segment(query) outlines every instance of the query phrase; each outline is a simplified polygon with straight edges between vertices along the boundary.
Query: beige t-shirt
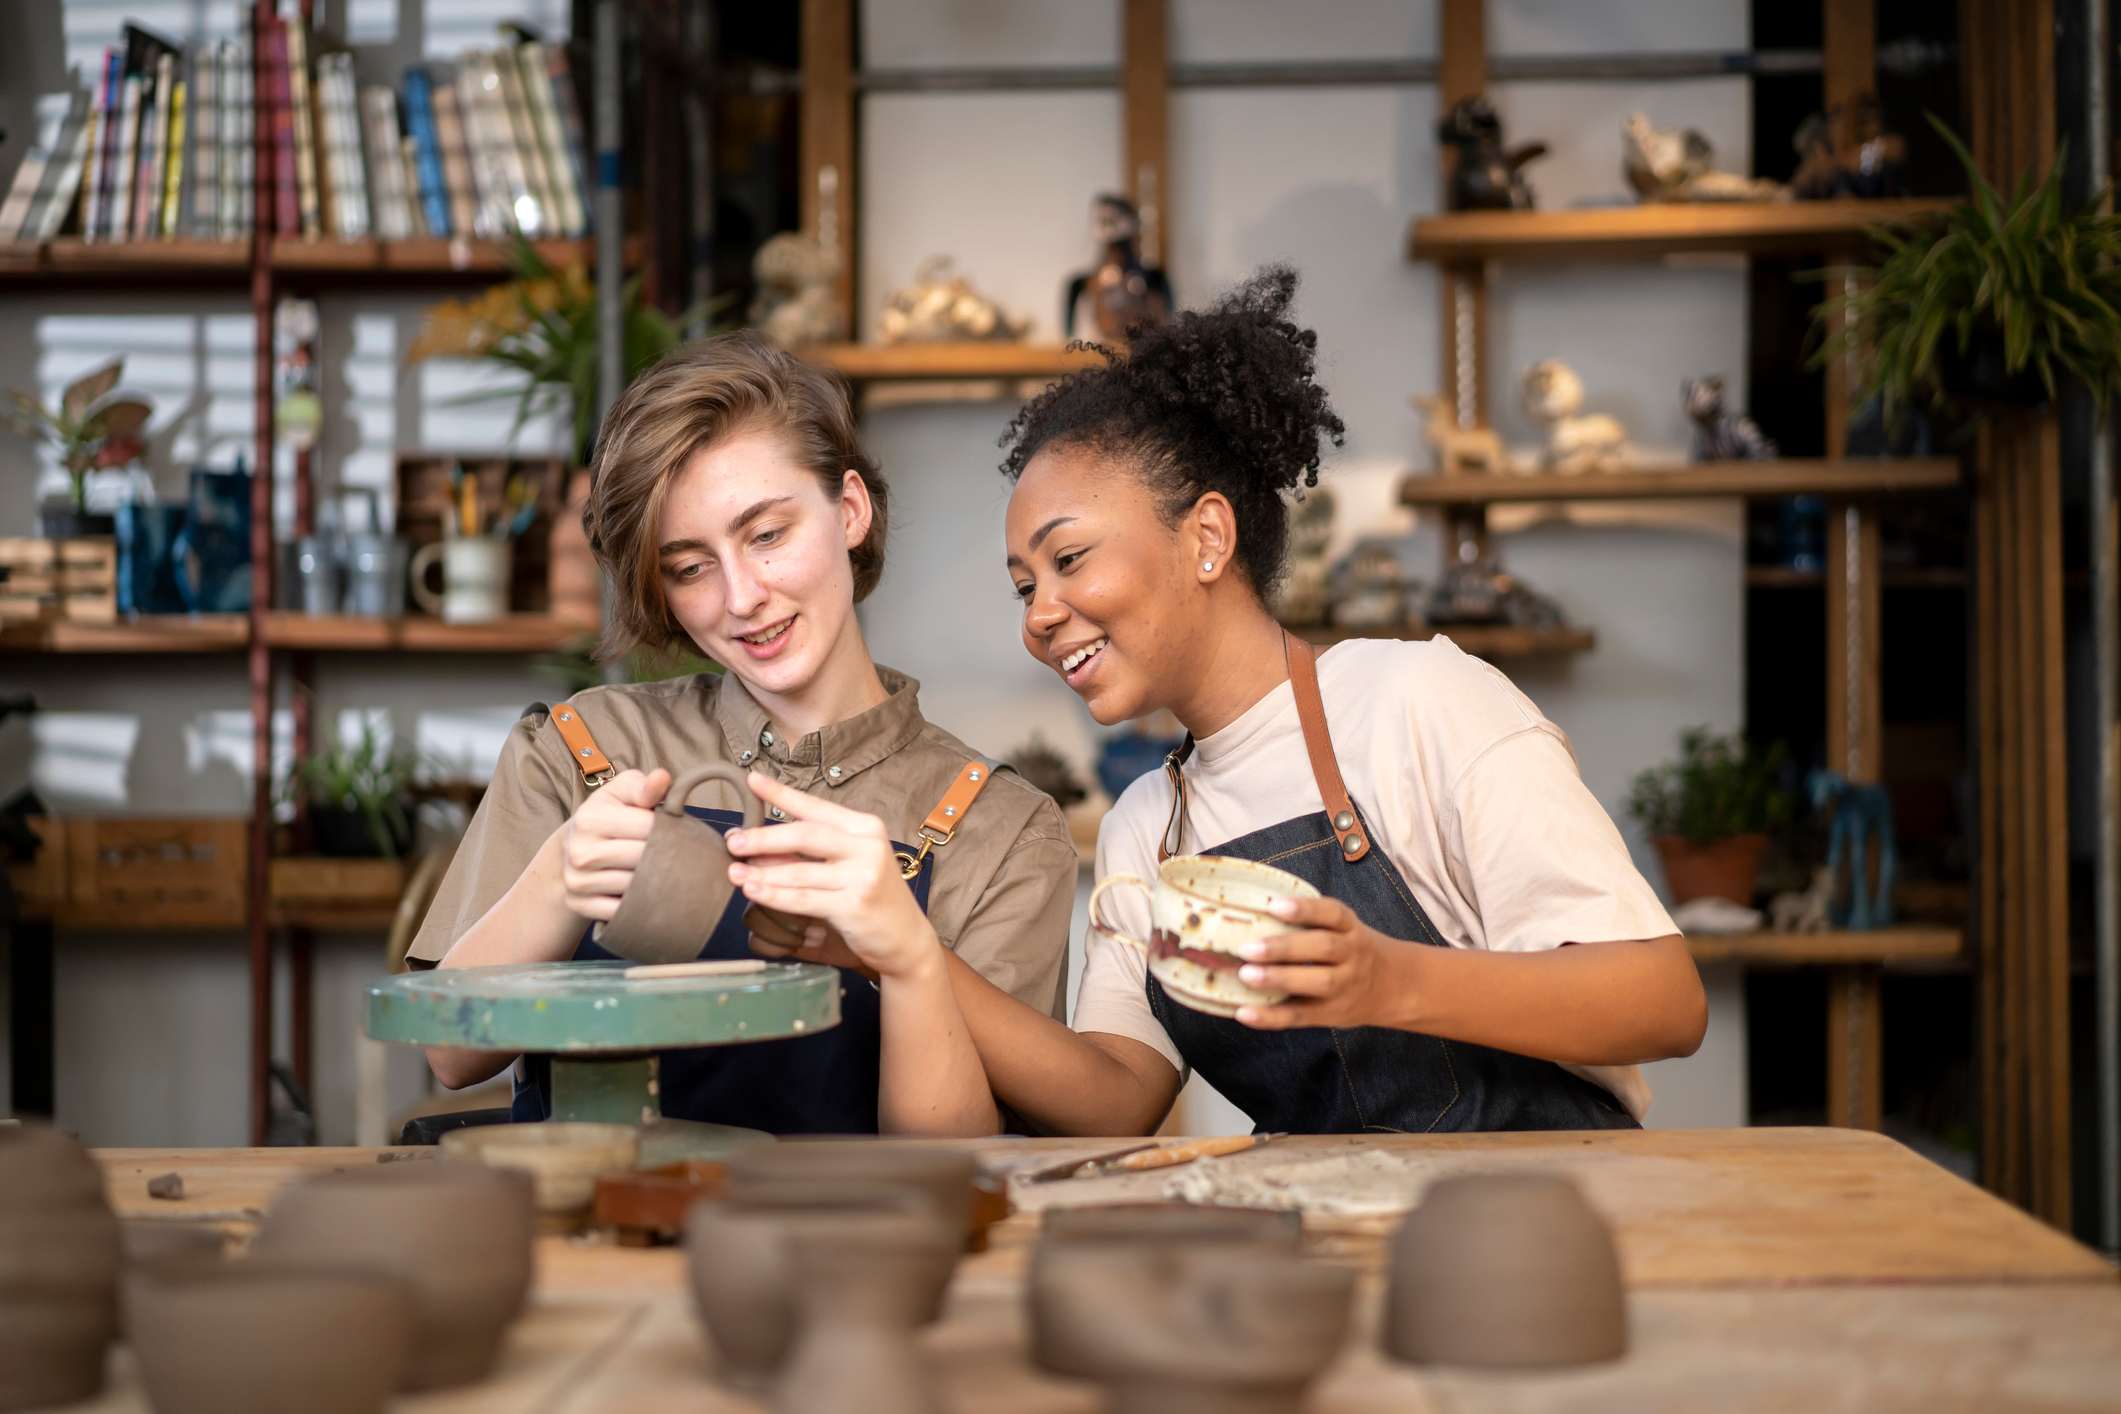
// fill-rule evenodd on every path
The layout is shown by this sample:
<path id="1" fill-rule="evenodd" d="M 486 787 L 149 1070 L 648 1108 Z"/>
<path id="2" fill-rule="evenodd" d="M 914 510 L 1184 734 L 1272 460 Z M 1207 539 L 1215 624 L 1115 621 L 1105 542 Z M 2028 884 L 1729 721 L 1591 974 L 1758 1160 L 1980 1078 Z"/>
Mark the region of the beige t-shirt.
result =
<path id="1" fill-rule="evenodd" d="M 1441 638 L 1425 642 L 1349 640 L 1324 651 L 1319 660 L 1321 692 L 1338 765 L 1372 835 L 1448 945 L 1528 952 L 1576 943 L 1654 938 L 1677 932 L 1653 890 L 1636 869 L 1614 824 L 1582 782 L 1566 737 L 1502 673 Z M 1223 729 L 1199 741 L 1184 768 L 1189 810 L 1178 852 L 1198 852 L 1324 808 L 1306 754 L 1291 687 L 1284 682 Z M 1073 1024 L 1078 1031 L 1122 1035 L 1153 1047 L 1184 1074 L 1185 1062 L 1146 1001 L 1146 961 L 1132 946 L 1092 931 Z M 1095 872 L 1155 876 L 1159 839 L 1172 811 L 1167 774 L 1156 770 L 1131 784 L 1101 826 Z M 1639 1119 L 1648 1111 L 1649 1088 L 1636 1066 L 1577 1068 L 1610 1091 Z M 1149 904 L 1140 890 L 1118 889 L 1100 901 L 1100 913 L 1120 932 L 1147 936 Z"/>

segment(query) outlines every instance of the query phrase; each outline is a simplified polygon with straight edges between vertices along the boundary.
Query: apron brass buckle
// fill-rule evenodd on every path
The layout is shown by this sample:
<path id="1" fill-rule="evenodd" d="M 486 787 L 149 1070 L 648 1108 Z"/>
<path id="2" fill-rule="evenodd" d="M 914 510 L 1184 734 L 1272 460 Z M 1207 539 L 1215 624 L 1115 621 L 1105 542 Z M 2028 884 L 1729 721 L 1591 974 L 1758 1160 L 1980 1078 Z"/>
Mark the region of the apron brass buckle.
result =
<path id="1" fill-rule="evenodd" d="M 909 854 L 903 851 L 895 851 L 895 857 L 901 870 L 902 879 L 910 881 L 916 877 L 933 849 L 948 844 L 953 836 L 923 825 L 919 831 L 922 841 L 918 854 Z"/>

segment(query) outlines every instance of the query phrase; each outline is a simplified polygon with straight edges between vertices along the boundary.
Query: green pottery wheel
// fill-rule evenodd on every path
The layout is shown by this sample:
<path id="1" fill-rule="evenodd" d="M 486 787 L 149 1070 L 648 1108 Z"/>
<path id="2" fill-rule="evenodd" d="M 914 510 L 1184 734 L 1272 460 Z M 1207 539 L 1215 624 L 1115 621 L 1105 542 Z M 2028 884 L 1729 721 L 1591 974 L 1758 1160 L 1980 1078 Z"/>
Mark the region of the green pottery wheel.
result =
<path id="1" fill-rule="evenodd" d="M 772 1137 L 752 1129 L 662 1118 L 658 1093 L 656 1052 L 787 1038 L 837 1026 L 841 980 L 835 969 L 814 964 L 779 963 L 745 974 L 631 982 L 622 976 L 632 962 L 595 961 L 434 970 L 390 976 L 369 987 L 366 1032 L 377 1041 L 550 1055 L 554 1119 L 642 1125 L 641 1167 L 650 1167 L 690 1158 L 713 1159 Z"/>

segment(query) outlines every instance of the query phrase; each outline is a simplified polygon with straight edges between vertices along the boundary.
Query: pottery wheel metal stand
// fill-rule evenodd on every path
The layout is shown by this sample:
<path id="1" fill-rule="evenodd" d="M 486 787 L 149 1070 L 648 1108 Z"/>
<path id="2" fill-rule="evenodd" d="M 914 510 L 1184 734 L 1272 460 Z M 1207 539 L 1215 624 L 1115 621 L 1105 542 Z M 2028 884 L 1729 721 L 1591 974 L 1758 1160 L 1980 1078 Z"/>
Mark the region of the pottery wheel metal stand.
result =
<path id="1" fill-rule="evenodd" d="M 691 1159 L 715 1159 L 772 1137 L 753 1129 L 665 1118 L 661 1115 L 656 1052 L 780 1039 L 823 1031 L 839 1024 L 841 976 L 822 965 L 782 963 L 739 975 L 628 982 L 624 960 L 434 970 L 389 977 L 369 987 L 367 1033 L 378 1041 L 550 1055 L 553 1119 L 640 1125 L 643 1167 Z"/>

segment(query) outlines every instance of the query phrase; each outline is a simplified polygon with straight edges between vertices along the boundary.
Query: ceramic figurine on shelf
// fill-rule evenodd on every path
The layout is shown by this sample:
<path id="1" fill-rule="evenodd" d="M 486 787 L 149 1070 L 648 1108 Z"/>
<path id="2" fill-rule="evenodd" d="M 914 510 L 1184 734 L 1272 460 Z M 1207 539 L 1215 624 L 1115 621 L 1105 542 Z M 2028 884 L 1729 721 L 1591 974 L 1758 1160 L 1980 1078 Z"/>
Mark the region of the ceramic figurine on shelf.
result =
<path id="1" fill-rule="evenodd" d="M 1626 441 L 1625 429 L 1609 415 L 1581 413 L 1585 395 L 1581 381 L 1571 368 L 1557 360 L 1544 360 L 1529 367 L 1521 381 L 1525 408 L 1536 421 L 1546 426 L 1546 442 L 1541 458 L 1545 470 L 1561 474 L 1617 470 L 1621 464 Z"/>
<path id="2" fill-rule="evenodd" d="M 919 265 L 912 283 L 892 293 L 886 300 L 877 324 L 880 340 L 889 343 L 1020 339 L 1026 330 L 1025 322 L 1011 317 L 993 300 L 979 293 L 966 278 L 954 274 L 952 257 L 934 255 Z"/>
<path id="3" fill-rule="evenodd" d="M 1503 473 L 1511 468 L 1499 437 L 1490 427 L 1461 427 L 1448 401 L 1440 396 L 1415 394 L 1408 401 L 1425 418 L 1424 435 L 1437 452 L 1437 473 L 1446 475 Z"/>
<path id="4" fill-rule="evenodd" d="M 1833 130 L 1844 109 L 1840 107 L 1809 117 L 1799 128 L 1793 143 L 1802 160 L 1790 183 L 1793 194 L 1800 199 L 1873 198 L 1901 196 L 1907 193 L 1906 142 L 1901 136 L 1883 131 L 1880 107 L 1874 95 L 1864 94 L 1848 106 L 1850 145 L 1845 149 L 1837 146 Z"/>
<path id="5" fill-rule="evenodd" d="M 1831 920 L 1835 926 L 1860 931 L 1890 926 L 1893 918 L 1892 895 L 1898 861 L 1890 797 L 1882 785 L 1852 783 L 1838 773 L 1821 770 L 1811 774 L 1808 789 L 1815 810 L 1832 815 L 1828 860 L 1825 867 L 1837 897 L 1845 890 L 1847 905 L 1832 909 Z M 1874 879 L 1870 864 L 1871 850 L 1875 845 L 1878 863 Z"/>
<path id="6" fill-rule="evenodd" d="M 1535 206 L 1534 195 L 1522 172 L 1524 165 L 1548 153 L 1548 145 L 1539 141 L 1505 149 L 1501 124 L 1493 106 L 1483 95 L 1460 100 L 1437 124 L 1437 141 L 1457 150 L 1449 191 L 1449 204 L 1452 210 L 1529 210 Z"/>
<path id="7" fill-rule="evenodd" d="M 759 286 L 749 311 L 749 319 L 773 343 L 787 349 L 846 338 L 847 320 L 834 288 L 840 268 L 839 252 L 806 235 L 785 231 L 766 240 L 754 255 L 753 272 Z"/>
<path id="8" fill-rule="evenodd" d="M 1814 870 L 1810 885 L 1805 890 L 1780 893 L 1771 898 L 1769 910 L 1770 929 L 1777 933 L 1814 933 L 1827 931 L 1834 878 L 1833 871 L 1823 865 Z"/>
<path id="9" fill-rule="evenodd" d="M 1696 427 L 1692 456 L 1697 462 L 1774 459 L 1778 455 L 1776 444 L 1765 436 L 1750 417 L 1725 407 L 1725 382 L 1719 374 L 1682 380 L 1683 406 Z"/>
<path id="10" fill-rule="evenodd" d="M 1421 588 L 1411 566 L 1412 544 L 1408 537 L 1368 536 L 1361 538 L 1335 563 L 1331 575 L 1331 623 L 1337 627 L 1397 629 L 1407 624 Z"/>
<path id="11" fill-rule="evenodd" d="M 1705 135 L 1693 129 L 1671 131 L 1655 129 L 1644 114 L 1634 113 L 1623 123 L 1624 173 L 1632 189 L 1644 202 L 1700 202 L 1785 200 L 1790 193 L 1780 183 L 1713 170 L 1713 147 Z"/>
<path id="12" fill-rule="evenodd" d="M 1071 277 L 1064 296 L 1063 326 L 1066 337 L 1122 342 L 1130 328 L 1164 322 L 1175 304 L 1167 277 L 1161 269 L 1145 263 L 1140 250 L 1141 220 L 1133 203 L 1116 194 L 1102 194 L 1093 201 L 1092 225 L 1097 254 L 1095 267 Z"/>
<path id="13" fill-rule="evenodd" d="M 1326 623 L 1330 607 L 1331 587 L 1327 554 L 1333 531 L 1334 503 L 1331 493 L 1323 488 L 1311 488 L 1290 508 L 1288 569 L 1274 594 L 1272 608 L 1283 623 L 1308 626 Z"/>
<path id="14" fill-rule="evenodd" d="M 1516 627 L 1550 629 L 1564 627 L 1567 620 L 1554 600 L 1536 592 L 1505 571 L 1484 547 L 1480 534 L 1462 525 L 1451 558 L 1451 563 L 1428 596 L 1423 617 L 1430 626 L 1507 624 Z"/>

